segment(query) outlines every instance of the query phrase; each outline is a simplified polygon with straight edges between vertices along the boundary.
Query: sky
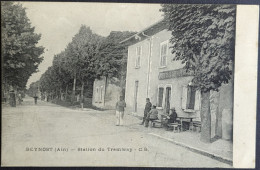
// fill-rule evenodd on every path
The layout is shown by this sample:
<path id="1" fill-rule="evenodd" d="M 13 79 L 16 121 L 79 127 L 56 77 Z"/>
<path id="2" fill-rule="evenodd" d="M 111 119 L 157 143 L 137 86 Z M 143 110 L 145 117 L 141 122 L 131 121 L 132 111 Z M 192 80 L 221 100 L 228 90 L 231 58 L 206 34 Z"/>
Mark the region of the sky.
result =
<path id="1" fill-rule="evenodd" d="M 162 13 L 159 12 L 160 4 L 148 4 L 116 3 L 100 3 L 78 2 L 20 2 L 26 9 L 27 15 L 31 23 L 35 28 L 35 32 L 42 35 L 38 45 L 45 47 L 45 53 L 41 56 L 45 57 L 43 61 L 39 66 L 39 72 L 33 74 L 29 79 L 27 83 L 27 88 L 33 82 L 39 80 L 41 75 L 46 71 L 48 67 L 52 65 L 53 56 L 64 50 L 69 42 L 71 42 L 73 36 L 78 32 L 81 25 L 85 25 L 88 26 L 96 33 L 103 36 L 107 36 L 112 31 L 140 31 L 156 22 L 162 18 Z"/>

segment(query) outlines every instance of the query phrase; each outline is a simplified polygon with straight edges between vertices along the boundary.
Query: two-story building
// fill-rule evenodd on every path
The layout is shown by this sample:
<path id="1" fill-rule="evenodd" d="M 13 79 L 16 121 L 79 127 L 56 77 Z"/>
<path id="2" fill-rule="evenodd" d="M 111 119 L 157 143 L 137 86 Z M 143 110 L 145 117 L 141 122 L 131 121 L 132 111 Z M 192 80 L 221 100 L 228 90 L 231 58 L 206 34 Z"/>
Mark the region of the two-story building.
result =
<path id="1" fill-rule="evenodd" d="M 201 93 L 192 86 L 191 81 L 193 77 L 192 74 L 186 72 L 183 68 L 184 65 L 179 61 L 173 61 L 174 57 L 169 39 L 171 38 L 171 32 L 167 30 L 167 25 L 164 20 L 158 22 L 143 30 L 123 41 L 120 43 L 131 43 L 128 47 L 128 51 L 127 72 L 126 81 L 125 100 L 127 105 L 126 110 L 128 112 L 139 116 L 143 116 L 143 114 L 146 98 L 150 98 L 152 104 L 157 106 L 160 113 L 166 113 L 170 108 L 175 107 L 178 116 L 185 117 L 197 117 L 197 120 L 200 120 Z M 227 139 L 231 139 L 232 130 L 233 104 L 233 82 L 222 86 L 219 92 L 211 92 L 211 115 L 212 137 L 219 136 Z M 223 110 L 226 114 L 222 115 Z"/>

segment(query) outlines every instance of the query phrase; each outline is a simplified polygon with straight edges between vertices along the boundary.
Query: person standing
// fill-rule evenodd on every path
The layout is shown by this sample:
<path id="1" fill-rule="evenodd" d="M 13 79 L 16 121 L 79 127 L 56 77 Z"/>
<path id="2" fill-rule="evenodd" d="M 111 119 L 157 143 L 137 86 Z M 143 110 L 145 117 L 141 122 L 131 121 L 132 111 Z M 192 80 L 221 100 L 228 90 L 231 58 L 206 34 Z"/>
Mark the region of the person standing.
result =
<path id="1" fill-rule="evenodd" d="M 123 96 L 120 96 L 120 102 L 119 100 L 116 104 L 116 126 L 124 125 L 123 124 L 124 109 L 126 106 L 126 104 L 123 98 Z"/>
<path id="2" fill-rule="evenodd" d="M 37 105 L 37 101 L 38 97 L 36 95 L 32 98 L 34 98 L 35 105 Z"/>
<path id="3" fill-rule="evenodd" d="M 12 107 L 16 107 L 16 98 L 14 90 L 10 90 L 9 96 L 10 95 L 9 99 L 9 103 L 11 106 Z"/>
<path id="4" fill-rule="evenodd" d="M 152 105 L 149 98 L 146 98 L 146 103 L 144 111 L 144 115 L 142 123 L 139 125 L 143 125 L 146 119 L 148 113 L 150 112 Z"/>
<path id="5" fill-rule="evenodd" d="M 22 103 L 22 96 L 20 92 L 18 95 L 18 100 L 20 106 Z"/>

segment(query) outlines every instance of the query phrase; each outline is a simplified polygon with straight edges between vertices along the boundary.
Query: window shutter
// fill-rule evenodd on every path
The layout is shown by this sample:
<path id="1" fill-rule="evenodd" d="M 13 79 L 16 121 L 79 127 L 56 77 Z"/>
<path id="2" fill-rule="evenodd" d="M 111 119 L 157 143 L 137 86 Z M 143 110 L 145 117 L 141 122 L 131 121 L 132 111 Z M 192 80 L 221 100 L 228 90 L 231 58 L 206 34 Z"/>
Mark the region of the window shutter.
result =
<path id="1" fill-rule="evenodd" d="M 182 109 L 186 109 L 187 101 L 187 86 L 183 86 L 182 95 Z"/>
<path id="2" fill-rule="evenodd" d="M 196 90 L 195 101 L 194 111 L 195 110 L 200 110 L 201 100 L 201 91 L 200 90 Z"/>

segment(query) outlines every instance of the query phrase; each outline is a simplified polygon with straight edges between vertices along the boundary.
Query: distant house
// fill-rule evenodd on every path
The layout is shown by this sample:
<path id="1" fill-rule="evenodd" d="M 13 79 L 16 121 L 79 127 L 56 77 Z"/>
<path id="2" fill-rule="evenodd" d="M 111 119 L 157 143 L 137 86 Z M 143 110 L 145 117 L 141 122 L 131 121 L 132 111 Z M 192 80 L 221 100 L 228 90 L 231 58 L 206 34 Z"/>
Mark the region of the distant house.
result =
<path id="1" fill-rule="evenodd" d="M 131 43 L 128 47 L 127 73 L 126 78 L 126 85 L 125 98 L 127 106 L 126 110 L 131 113 L 141 116 L 143 116 L 143 114 L 146 98 L 150 98 L 152 104 L 156 105 L 160 113 L 164 113 L 168 112 L 170 108 L 175 107 L 178 116 L 187 117 L 197 117 L 197 120 L 200 121 L 201 99 L 200 92 L 192 86 L 191 81 L 193 77 L 191 73 L 186 73 L 181 62 L 182 61 L 173 61 L 174 56 L 171 52 L 172 49 L 169 48 L 171 45 L 169 40 L 171 36 L 171 32 L 166 29 L 166 24 L 164 20 L 162 20 L 143 30 L 123 41 L 120 43 Z M 212 136 L 218 136 L 227 139 L 231 139 L 232 130 L 233 104 L 233 81 L 230 81 L 230 83 L 221 87 L 219 92 L 211 92 L 211 112 Z"/>
<path id="2" fill-rule="evenodd" d="M 99 79 L 95 79 L 93 87 L 93 94 L 92 101 L 92 105 L 98 107 L 98 108 L 111 109 L 115 109 L 116 102 L 119 100 L 120 95 L 123 95 L 123 90 L 120 86 L 120 81 L 116 78 L 110 78 L 102 77 Z"/>

